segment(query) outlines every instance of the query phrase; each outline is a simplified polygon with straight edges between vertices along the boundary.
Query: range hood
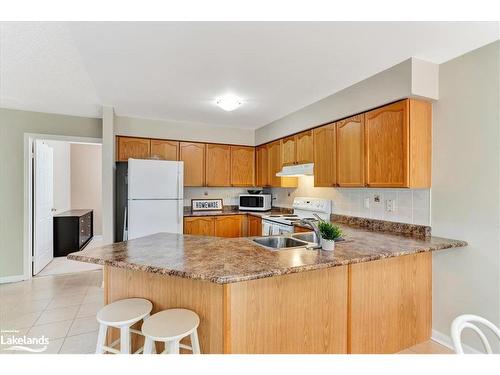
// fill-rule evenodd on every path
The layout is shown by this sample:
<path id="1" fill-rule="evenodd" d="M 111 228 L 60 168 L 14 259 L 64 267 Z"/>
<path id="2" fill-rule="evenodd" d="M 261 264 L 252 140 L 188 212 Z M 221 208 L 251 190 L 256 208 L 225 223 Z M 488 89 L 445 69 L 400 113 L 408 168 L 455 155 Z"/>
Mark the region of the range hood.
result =
<path id="1" fill-rule="evenodd" d="M 283 166 L 282 170 L 280 172 L 276 173 L 276 176 L 281 177 L 295 177 L 307 175 L 313 175 L 314 163 L 307 163 L 305 164 L 291 165 L 287 166 Z"/>

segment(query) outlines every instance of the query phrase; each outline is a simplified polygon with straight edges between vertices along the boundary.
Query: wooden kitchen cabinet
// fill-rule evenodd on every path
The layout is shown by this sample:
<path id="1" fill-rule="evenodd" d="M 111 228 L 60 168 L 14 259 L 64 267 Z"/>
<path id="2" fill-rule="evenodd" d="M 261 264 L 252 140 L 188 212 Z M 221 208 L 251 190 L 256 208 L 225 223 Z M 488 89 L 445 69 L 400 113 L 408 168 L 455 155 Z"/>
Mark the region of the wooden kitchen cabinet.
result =
<path id="1" fill-rule="evenodd" d="M 322 126 L 313 130 L 314 156 L 314 187 L 329 187 L 336 186 L 337 182 L 336 169 L 336 124 L 332 124 Z"/>
<path id="2" fill-rule="evenodd" d="M 205 186 L 205 144 L 201 143 L 185 142 L 180 142 L 179 147 L 179 160 L 184 162 L 184 186 Z"/>
<path id="3" fill-rule="evenodd" d="M 260 186 L 262 187 L 270 185 L 269 176 L 268 161 L 269 163 L 268 154 L 268 149 L 267 145 L 263 145 L 256 148 L 256 186 Z"/>
<path id="4" fill-rule="evenodd" d="M 247 236 L 251 237 L 254 236 L 262 236 L 262 222 L 261 218 L 256 216 L 251 215 L 247 215 Z"/>
<path id="5" fill-rule="evenodd" d="M 291 136 L 282 139 L 281 147 L 282 153 L 282 165 L 291 165 L 295 164 L 296 158 L 296 151 L 295 136 Z"/>
<path id="6" fill-rule="evenodd" d="M 282 165 L 289 165 L 309 163 L 313 163 L 313 138 L 312 129 L 292 136 L 288 137 L 282 139 Z"/>
<path id="7" fill-rule="evenodd" d="M 214 221 L 215 219 L 215 237 L 227 237 L 231 238 L 236 237 L 242 237 L 242 215 L 229 215 L 227 216 L 215 216 Z"/>
<path id="8" fill-rule="evenodd" d="M 430 103 L 412 99 L 405 99 L 365 113 L 366 163 L 366 182 L 369 187 L 394 187 L 427 188 L 431 187 L 431 150 L 432 144 L 431 127 L 432 115 Z"/>
<path id="9" fill-rule="evenodd" d="M 295 135 L 296 153 L 295 161 L 297 165 L 298 164 L 312 163 L 314 161 L 313 146 L 313 130 L 308 130 Z"/>
<path id="10" fill-rule="evenodd" d="M 268 143 L 268 164 L 269 180 L 270 186 L 275 187 L 297 187 L 297 177 L 280 177 L 276 176 L 276 173 L 280 172 L 283 166 L 282 162 L 281 141 L 280 140 Z"/>
<path id="11" fill-rule="evenodd" d="M 215 236 L 215 225 L 214 218 L 209 216 L 210 217 L 188 217 L 184 218 L 184 234 L 200 235 L 207 236 Z"/>
<path id="12" fill-rule="evenodd" d="M 206 144 L 206 186 L 231 186 L 231 151 L 229 145 L 217 144 Z"/>
<path id="13" fill-rule="evenodd" d="M 336 123 L 337 129 L 337 185 L 343 187 L 360 187 L 365 186 L 365 167 L 364 120 L 364 115 L 362 114 L 338 122 Z"/>
<path id="14" fill-rule="evenodd" d="M 167 160 L 175 161 L 179 160 L 179 142 L 174 141 L 151 139 L 151 149 L 150 153 L 152 159 Z"/>
<path id="15" fill-rule="evenodd" d="M 117 139 L 117 154 L 116 161 L 128 161 L 129 158 L 138 159 L 148 159 L 150 156 L 150 139 L 118 136 Z"/>
<path id="16" fill-rule="evenodd" d="M 230 146 L 231 174 L 231 186 L 255 186 L 255 147 L 237 146 Z"/>

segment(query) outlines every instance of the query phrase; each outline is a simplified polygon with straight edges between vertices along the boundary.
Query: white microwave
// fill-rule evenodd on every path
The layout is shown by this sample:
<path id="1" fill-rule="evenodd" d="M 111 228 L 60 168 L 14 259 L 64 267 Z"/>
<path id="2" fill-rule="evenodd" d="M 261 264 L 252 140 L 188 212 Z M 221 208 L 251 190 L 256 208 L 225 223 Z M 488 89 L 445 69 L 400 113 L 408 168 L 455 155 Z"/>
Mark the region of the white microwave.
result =
<path id="1" fill-rule="evenodd" d="M 272 201 L 271 194 L 243 194 L 239 196 L 239 210 L 256 211 L 266 211 L 271 210 Z"/>

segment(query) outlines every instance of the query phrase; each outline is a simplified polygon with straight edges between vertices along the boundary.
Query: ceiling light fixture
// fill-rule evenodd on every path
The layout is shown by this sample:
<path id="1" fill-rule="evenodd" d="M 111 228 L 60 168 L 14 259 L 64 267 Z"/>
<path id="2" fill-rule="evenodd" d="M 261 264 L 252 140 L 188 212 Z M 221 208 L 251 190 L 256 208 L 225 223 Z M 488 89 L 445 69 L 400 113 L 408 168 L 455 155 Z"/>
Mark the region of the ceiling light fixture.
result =
<path id="1" fill-rule="evenodd" d="M 220 97 L 216 99 L 215 104 L 221 108 L 226 111 L 232 111 L 234 110 L 243 104 L 241 99 L 238 97 L 232 94 L 227 94 L 225 95 Z"/>

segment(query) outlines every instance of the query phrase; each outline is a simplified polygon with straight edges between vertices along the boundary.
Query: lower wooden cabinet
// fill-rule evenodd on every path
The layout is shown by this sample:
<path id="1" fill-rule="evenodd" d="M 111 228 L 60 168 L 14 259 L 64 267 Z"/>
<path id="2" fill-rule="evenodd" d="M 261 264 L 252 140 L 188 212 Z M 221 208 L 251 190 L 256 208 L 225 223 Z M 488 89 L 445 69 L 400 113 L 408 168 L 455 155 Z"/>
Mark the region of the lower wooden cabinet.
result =
<path id="1" fill-rule="evenodd" d="M 248 215 L 247 218 L 247 236 L 251 237 L 254 236 L 262 236 L 262 222 L 261 218 L 256 216 Z"/>
<path id="2" fill-rule="evenodd" d="M 230 238 L 243 236 L 243 221 L 244 215 L 224 215 L 222 216 L 189 217 L 184 218 L 184 234 L 200 235 L 205 236 L 227 237 Z"/>

